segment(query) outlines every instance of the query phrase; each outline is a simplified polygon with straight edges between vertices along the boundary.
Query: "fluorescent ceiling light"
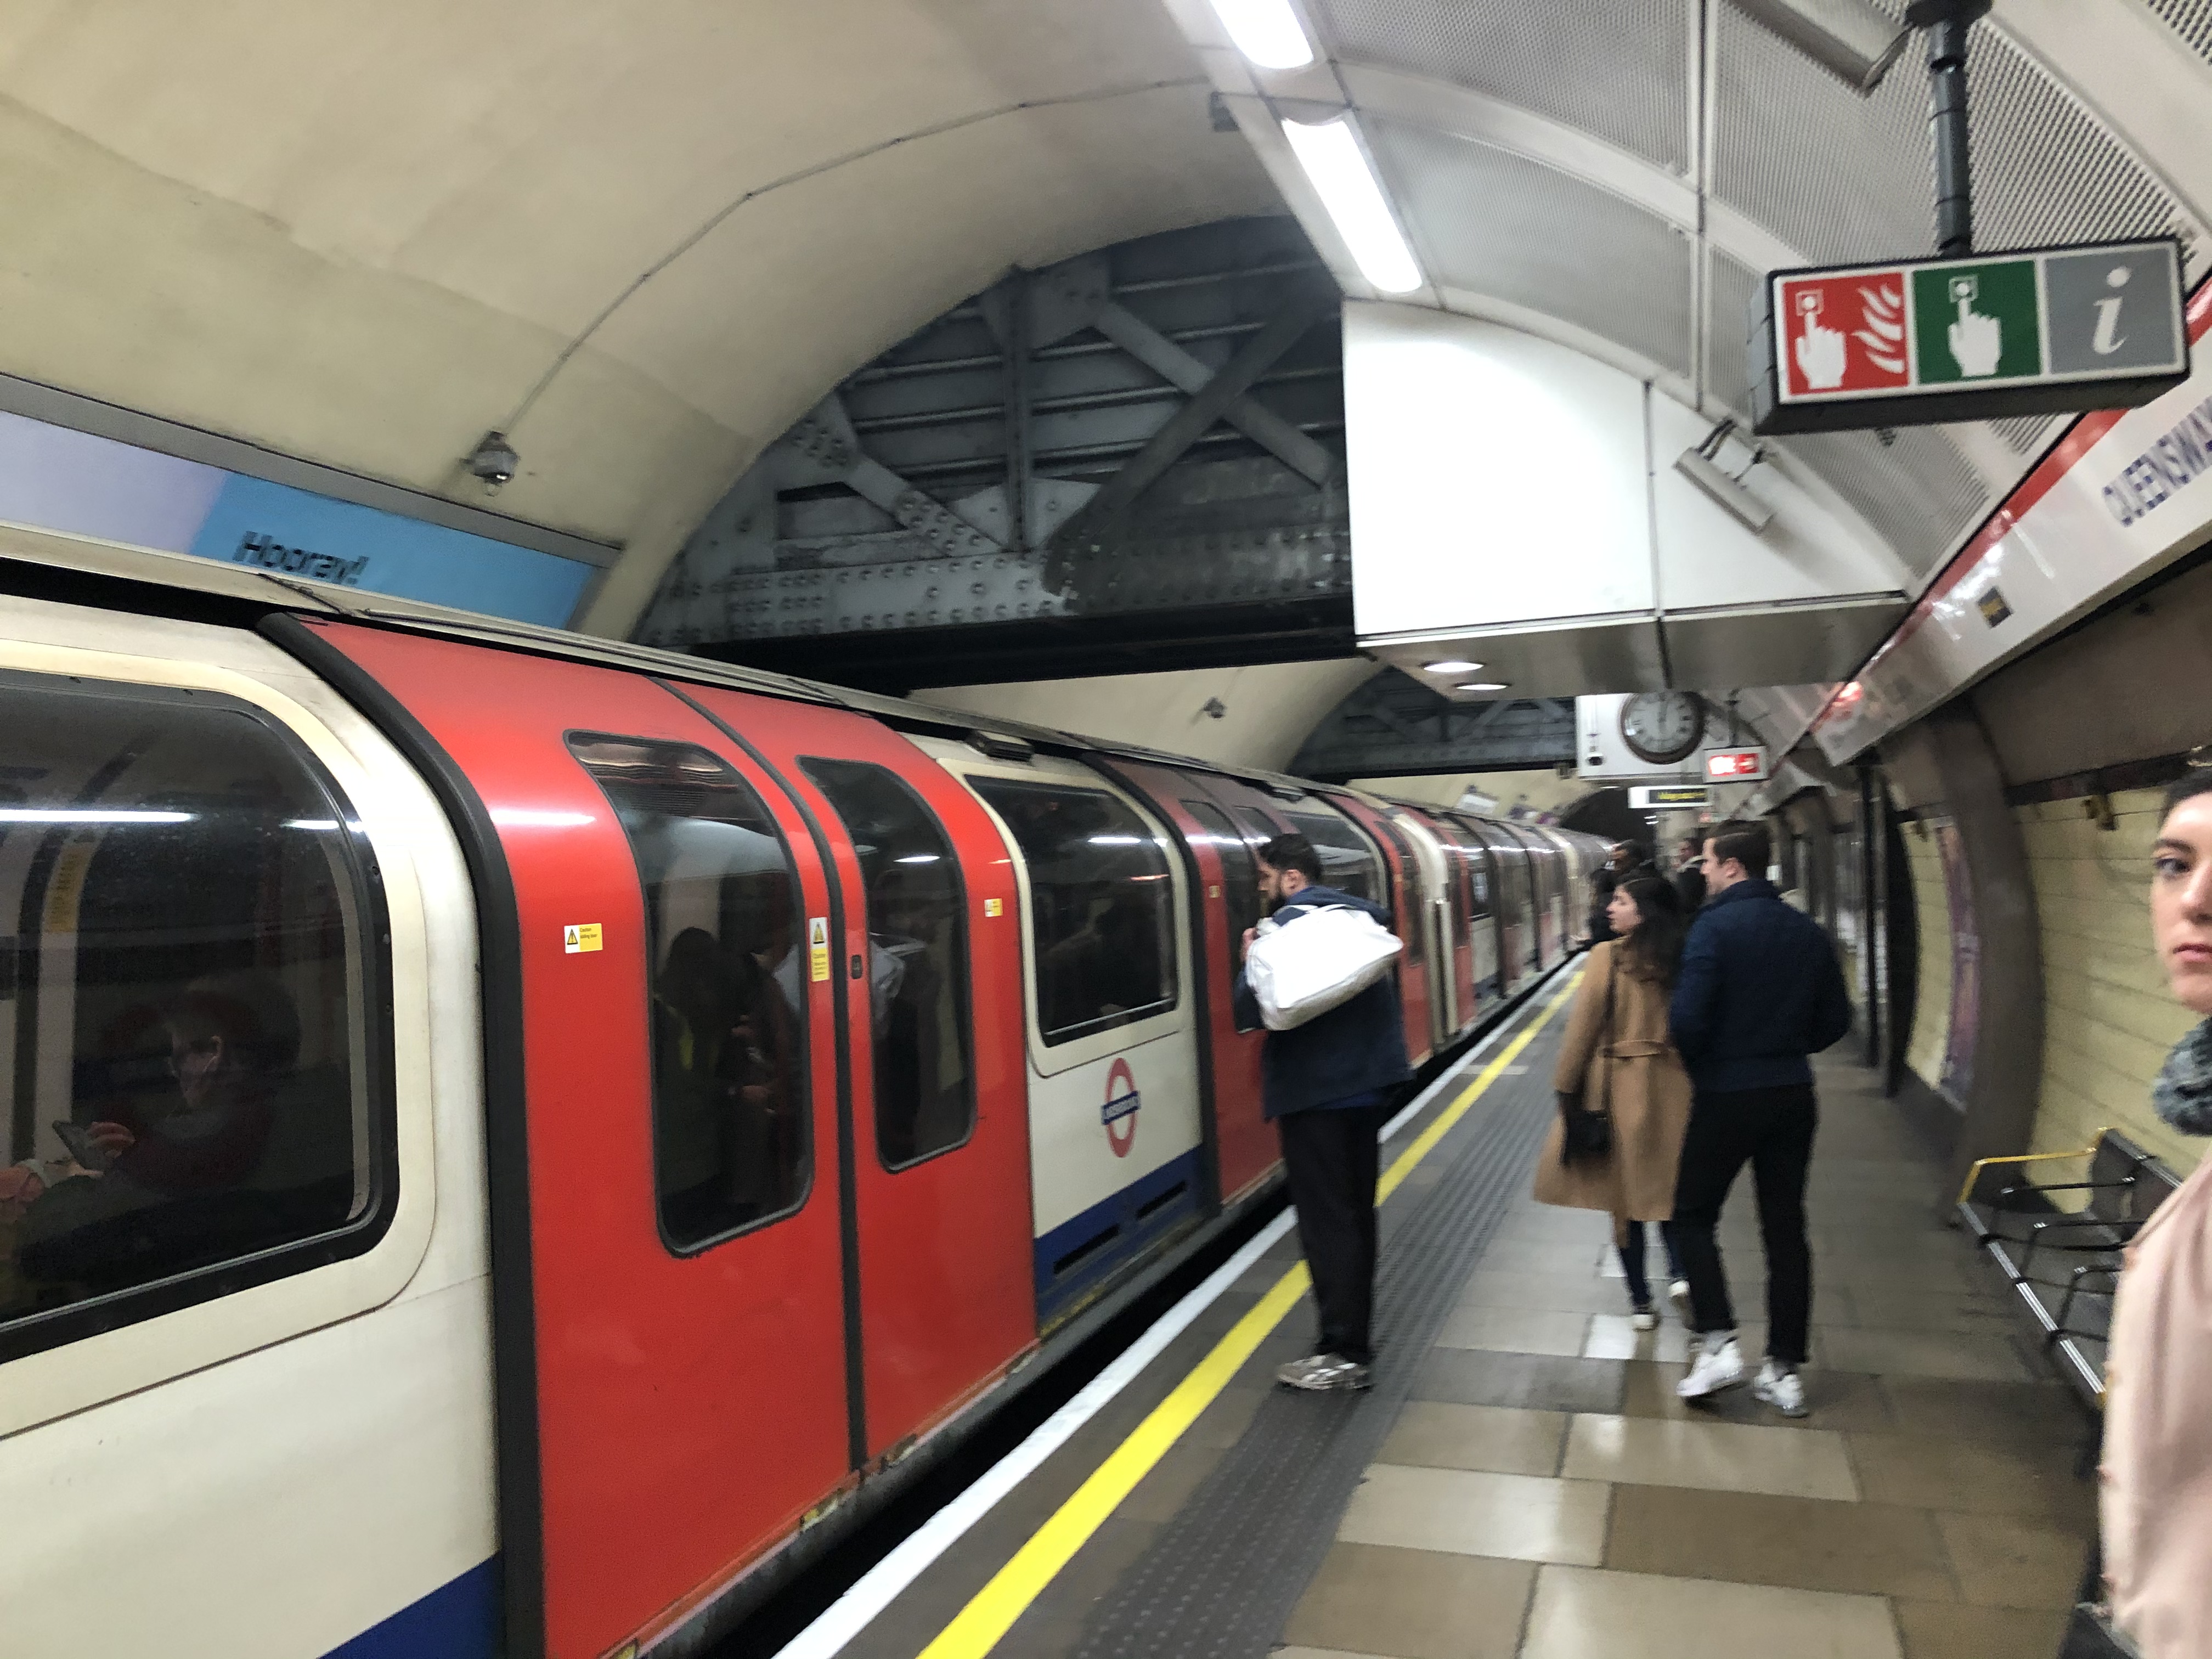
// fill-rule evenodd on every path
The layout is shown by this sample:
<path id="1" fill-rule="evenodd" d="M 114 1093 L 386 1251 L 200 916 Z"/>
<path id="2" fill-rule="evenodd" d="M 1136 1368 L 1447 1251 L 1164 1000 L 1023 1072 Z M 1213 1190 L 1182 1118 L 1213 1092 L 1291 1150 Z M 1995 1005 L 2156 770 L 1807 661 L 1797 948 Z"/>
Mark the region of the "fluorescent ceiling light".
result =
<path id="1" fill-rule="evenodd" d="M 125 823 L 173 823 L 191 821 L 196 814 L 177 811 L 130 810 L 0 808 L 0 823 L 78 823 L 121 824 Z"/>
<path id="2" fill-rule="evenodd" d="M 1425 280 L 1346 117 L 1316 125 L 1283 120 L 1285 136 L 1363 276 L 1378 291 L 1397 295 L 1421 288 Z"/>
<path id="3" fill-rule="evenodd" d="M 1461 684 L 1455 688 L 1458 691 L 1476 693 L 1501 691 L 1510 688 L 1509 683 L 1495 682 L 1476 682 Z"/>
<path id="4" fill-rule="evenodd" d="M 1304 67 L 1314 61 L 1314 52 L 1288 0 L 1212 0 L 1212 8 L 1237 49 L 1255 64 L 1267 69 L 1285 70 Z"/>
<path id="5" fill-rule="evenodd" d="M 1478 662 L 1462 659 L 1449 659 L 1430 662 L 1424 665 L 1425 672 L 1442 674 L 1455 674 L 1474 672 L 1484 665 Z"/>

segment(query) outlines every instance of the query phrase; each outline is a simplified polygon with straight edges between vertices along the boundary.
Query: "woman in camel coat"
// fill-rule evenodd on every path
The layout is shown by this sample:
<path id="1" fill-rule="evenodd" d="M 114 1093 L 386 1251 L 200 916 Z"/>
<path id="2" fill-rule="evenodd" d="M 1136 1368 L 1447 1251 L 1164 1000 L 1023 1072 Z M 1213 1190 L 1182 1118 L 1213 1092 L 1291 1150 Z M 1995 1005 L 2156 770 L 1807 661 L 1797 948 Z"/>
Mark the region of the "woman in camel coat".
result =
<path id="1" fill-rule="evenodd" d="M 1543 1204 L 1607 1211 L 1612 1215 L 1637 1328 L 1650 1329 L 1656 1322 L 1644 1267 L 1644 1221 L 1661 1221 L 1674 1280 L 1680 1281 L 1666 1224 L 1673 1213 L 1677 1169 L 1692 1103 L 1692 1083 L 1668 1037 L 1668 1005 L 1687 924 L 1674 887 L 1661 878 L 1638 878 L 1620 885 L 1607 913 L 1618 939 L 1593 948 L 1561 1046 L 1553 1083 L 1561 1105 L 1538 1163 L 1534 1196 Z M 1566 1161 L 1567 1122 L 1577 1114 L 1595 1112 L 1611 1118 L 1610 1152 Z"/>

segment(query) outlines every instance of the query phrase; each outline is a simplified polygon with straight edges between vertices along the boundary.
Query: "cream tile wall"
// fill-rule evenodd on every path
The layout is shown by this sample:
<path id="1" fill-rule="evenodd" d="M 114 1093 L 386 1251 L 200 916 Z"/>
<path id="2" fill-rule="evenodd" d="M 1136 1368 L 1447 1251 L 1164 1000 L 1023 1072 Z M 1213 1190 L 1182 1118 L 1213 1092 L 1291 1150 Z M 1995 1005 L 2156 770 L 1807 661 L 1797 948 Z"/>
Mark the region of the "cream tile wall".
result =
<path id="1" fill-rule="evenodd" d="M 2113 830 L 2100 830 L 2077 799 L 2015 808 L 2027 846 L 2042 933 L 2045 1029 L 2041 1091 L 2031 1150 L 2040 1152 L 2086 1145 L 2101 1126 L 2117 1127 L 2184 1174 L 2193 1168 L 2205 1150 L 2205 1142 L 2173 1133 L 2158 1120 L 2148 1103 L 2150 1086 L 2169 1048 L 2186 1032 L 2196 1018 L 2171 998 L 2151 945 L 2147 904 L 2149 854 L 2162 792 L 2144 789 L 2112 795 Z M 1907 836 L 1921 894 L 1923 972 L 1929 930 L 1924 884 L 1919 883 L 1919 850 Z M 1911 1061 L 1919 1071 L 1920 1038 L 1916 1030 Z"/>
<path id="2" fill-rule="evenodd" d="M 1915 1009 L 1906 1054 L 1907 1066 L 1933 1090 L 1941 1079 L 1949 1026 L 1952 965 L 1952 942 L 1947 890 L 1934 830 L 1926 822 L 1914 821 L 1903 825 L 1902 836 L 1913 893 L 1918 938 L 1918 961 Z"/>

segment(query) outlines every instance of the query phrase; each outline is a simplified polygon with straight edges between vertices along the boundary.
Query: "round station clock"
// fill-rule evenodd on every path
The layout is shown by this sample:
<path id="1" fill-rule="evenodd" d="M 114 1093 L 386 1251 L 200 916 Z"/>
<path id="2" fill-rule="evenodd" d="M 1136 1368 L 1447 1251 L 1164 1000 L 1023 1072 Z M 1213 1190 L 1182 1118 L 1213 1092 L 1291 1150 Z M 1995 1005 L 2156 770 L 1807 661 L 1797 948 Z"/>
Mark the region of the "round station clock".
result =
<path id="1" fill-rule="evenodd" d="M 1620 730 L 1627 746 L 1639 759 L 1656 766 L 1671 766 L 1680 763 L 1697 749 L 1704 730 L 1704 712 L 1701 700 L 1692 693 L 1673 690 L 1638 694 L 1627 699 L 1620 708 Z"/>

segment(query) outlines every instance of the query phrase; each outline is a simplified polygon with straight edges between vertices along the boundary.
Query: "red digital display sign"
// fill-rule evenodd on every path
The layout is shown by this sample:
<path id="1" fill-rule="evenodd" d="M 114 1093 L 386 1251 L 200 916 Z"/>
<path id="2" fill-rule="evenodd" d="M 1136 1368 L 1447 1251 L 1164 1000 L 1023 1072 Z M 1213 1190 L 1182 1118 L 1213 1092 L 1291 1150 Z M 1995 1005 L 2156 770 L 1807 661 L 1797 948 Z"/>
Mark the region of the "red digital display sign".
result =
<path id="1" fill-rule="evenodd" d="M 1705 757 L 1706 775 L 1711 781 L 1754 781 L 1764 778 L 1766 769 L 1764 749 L 1753 748 L 1742 750 L 1711 751 Z"/>

